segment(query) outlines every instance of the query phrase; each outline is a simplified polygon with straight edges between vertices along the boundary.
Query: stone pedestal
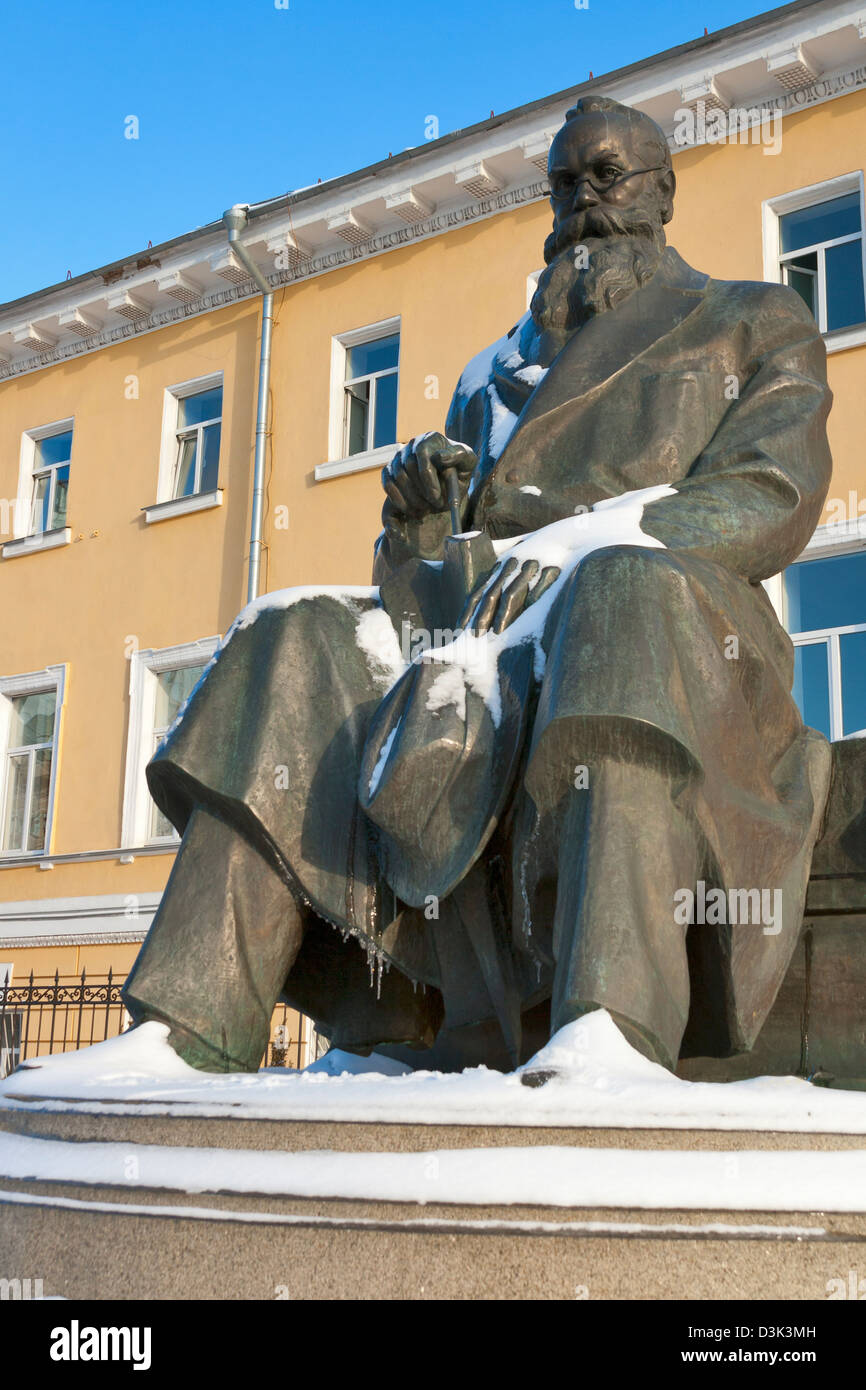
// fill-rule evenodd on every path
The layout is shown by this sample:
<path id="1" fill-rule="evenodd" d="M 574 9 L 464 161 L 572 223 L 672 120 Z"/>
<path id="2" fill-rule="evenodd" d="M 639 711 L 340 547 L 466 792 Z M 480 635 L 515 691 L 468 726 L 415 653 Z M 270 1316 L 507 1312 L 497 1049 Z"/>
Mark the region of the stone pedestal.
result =
<path id="1" fill-rule="evenodd" d="M 865 1136 L 688 1130 L 389 1124 L 98 1114 L 41 1104 L 39 1109 L 0 1108 L 0 1156 L 4 1138 L 51 1146 L 54 1178 L 0 1177 L 0 1275 L 42 1278 L 45 1293 L 75 1299 L 609 1299 L 827 1299 L 829 1290 L 849 1285 L 850 1270 L 866 1272 L 866 1202 L 858 1212 L 736 1210 L 738 1167 L 756 1162 L 782 1165 L 811 1153 L 844 1162 L 862 1157 Z M 644 1205 L 608 1206 L 552 1203 L 454 1202 L 436 1200 L 441 1177 L 469 1150 L 503 1162 L 522 1148 L 548 1164 L 563 1149 L 589 1157 L 590 1170 L 604 1171 L 622 1154 L 648 1172 Z M 334 1191 L 327 1198 L 292 1194 L 291 1162 L 312 1154 L 324 1173 L 333 1161 L 406 1158 L 429 1195 L 422 1200 L 370 1200 Z M 655 1155 L 682 1151 L 706 1157 L 718 1172 L 718 1201 L 699 1209 L 654 1204 L 651 1169 Z M 218 1151 L 225 1175 L 222 1191 L 183 1191 L 159 1181 L 166 1148 L 204 1173 Z M 266 1153 L 286 1161 L 284 1191 L 250 1191 L 244 1174 Z M 114 1181 L 81 1181 L 75 1171 L 94 1144 L 116 1173 Z M 324 1185 L 340 1189 L 340 1173 Z"/>

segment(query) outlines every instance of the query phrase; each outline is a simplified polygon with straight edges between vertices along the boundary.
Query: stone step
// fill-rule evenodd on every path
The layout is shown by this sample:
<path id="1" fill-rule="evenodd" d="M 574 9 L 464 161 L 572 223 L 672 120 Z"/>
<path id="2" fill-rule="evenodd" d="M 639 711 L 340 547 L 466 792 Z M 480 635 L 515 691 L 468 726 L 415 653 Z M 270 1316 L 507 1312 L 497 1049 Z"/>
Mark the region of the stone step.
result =
<path id="1" fill-rule="evenodd" d="M 172 1114 L 97 1113 L 89 1102 L 79 1110 L 67 1106 L 53 1108 L 40 1098 L 36 1109 L 20 1103 L 10 1107 L 0 1103 L 0 1130 L 36 1138 L 103 1143 L 137 1144 L 298 1153 L 306 1151 L 404 1153 L 473 1148 L 551 1146 L 727 1152 L 741 1150 L 811 1151 L 866 1150 L 866 1135 L 688 1128 L 613 1128 L 605 1126 L 485 1125 L 260 1119 L 184 1116 L 175 1101 Z"/>
<path id="2" fill-rule="evenodd" d="M 821 1299 L 866 1277 L 866 1211 L 736 1210 L 737 1165 L 765 1152 L 766 1160 L 837 1154 L 847 1164 L 866 1148 L 866 1136 L 742 1131 L 483 1125 L 436 1125 L 233 1119 L 225 1117 L 115 1114 L 51 1105 L 42 1098 L 36 1110 L 21 1102 L 0 1107 L 0 1159 L 18 1140 L 52 1156 L 51 1176 L 0 1177 L 0 1275 L 42 1278 L 45 1294 L 84 1299 L 445 1299 Z M 459 1160 L 460 1150 L 481 1150 L 488 1165 L 537 1146 L 539 1165 L 557 1148 L 598 1154 L 602 1166 L 619 1150 L 648 1171 L 646 1193 L 639 1204 L 608 1206 L 546 1202 L 386 1200 L 294 1195 L 290 1172 L 281 1191 L 246 1191 L 242 1153 L 250 1152 L 249 1163 L 335 1162 L 392 1163 L 417 1154 L 420 1164 Z M 683 1149 L 719 1164 L 718 1204 L 697 1210 L 674 1207 L 670 1192 L 654 1206 L 653 1156 Z M 203 1175 L 216 1150 L 224 1151 L 226 1179 L 221 1191 L 184 1191 L 170 1173 L 152 1166 L 153 1145 L 173 1147 Z M 109 1180 L 81 1180 L 82 1144 L 100 1144 Z M 435 1196 L 437 1172 L 430 1172 L 430 1195 Z"/>
<path id="3" fill-rule="evenodd" d="M 74 1299 L 608 1299 L 824 1299 L 866 1274 L 866 1221 L 863 1216 L 696 1211 L 640 1212 L 609 1209 L 456 1206 L 318 1201 L 230 1194 L 196 1195 L 74 1185 L 18 1182 L 13 1189 L 0 1183 L 0 1267 L 43 1279 L 44 1293 Z"/>

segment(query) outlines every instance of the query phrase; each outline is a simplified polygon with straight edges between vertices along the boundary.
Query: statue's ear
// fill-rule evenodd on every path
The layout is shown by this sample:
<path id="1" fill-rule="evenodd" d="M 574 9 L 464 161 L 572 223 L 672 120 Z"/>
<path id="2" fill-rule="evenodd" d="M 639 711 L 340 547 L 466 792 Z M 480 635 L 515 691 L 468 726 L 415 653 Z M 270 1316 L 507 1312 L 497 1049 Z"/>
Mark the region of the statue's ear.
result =
<path id="1" fill-rule="evenodd" d="M 662 211 L 662 222 L 666 224 L 671 221 L 673 214 L 673 203 L 676 186 L 676 176 L 672 169 L 659 176 L 658 187 Z"/>

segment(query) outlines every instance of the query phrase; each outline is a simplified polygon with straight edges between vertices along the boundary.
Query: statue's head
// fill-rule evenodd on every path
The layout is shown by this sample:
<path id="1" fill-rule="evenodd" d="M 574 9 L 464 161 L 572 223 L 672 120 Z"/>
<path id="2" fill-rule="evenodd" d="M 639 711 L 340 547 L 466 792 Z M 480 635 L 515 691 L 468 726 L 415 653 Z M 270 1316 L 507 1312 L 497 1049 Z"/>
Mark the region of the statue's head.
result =
<path id="1" fill-rule="evenodd" d="M 672 218 L 675 181 L 668 144 L 660 127 L 647 115 L 601 95 L 582 98 L 566 114 L 566 120 L 552 142 L 548 167 L 555 226 L 545 245 L 545 258 L 548 263 L 563 249 L 599 238 L 619 235 L 644 236 L 660 247 L 664 246 L 663 226 Z"/>
<path id="2" fill-rule="evenodd" d="M 615 308 L 656 274 L 665 245 L 664 226 L 672 217 L 675 182 L 669 149 L 661 128 L 650 118 L 609 98 L 593 96 L 582 99 L 567 112 L 566 120 L 554 138 L 549 155 L 549 177 L 555 225 L 543 248 L 546 264 L 532 302 L 532 315 L 543 339 L 541 353 L 547 361 L 588 318 Z"/>

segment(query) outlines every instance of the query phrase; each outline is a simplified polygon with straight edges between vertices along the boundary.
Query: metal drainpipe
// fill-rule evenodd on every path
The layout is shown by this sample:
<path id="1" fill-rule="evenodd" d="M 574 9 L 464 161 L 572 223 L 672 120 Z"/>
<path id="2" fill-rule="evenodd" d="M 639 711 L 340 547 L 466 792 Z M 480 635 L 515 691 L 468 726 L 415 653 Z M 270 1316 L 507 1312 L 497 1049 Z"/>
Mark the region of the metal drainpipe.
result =
<path id="1" fill-rule="evenodd" d="M 262 318 L 260 340 L 260 358 L 256 426 L 250 547 L 248 572 L 247 603 L 258 597 L 259 589 L 267 439 L 267 425 L 273 319 L 273 293 L 269 284 L 239 240 L 241 231 L 246 227 L 248 219 L 248 205 L 237 204 L 223 214 L 223 222 L 227 229 L 229 245 L 262 294 Z"/>

